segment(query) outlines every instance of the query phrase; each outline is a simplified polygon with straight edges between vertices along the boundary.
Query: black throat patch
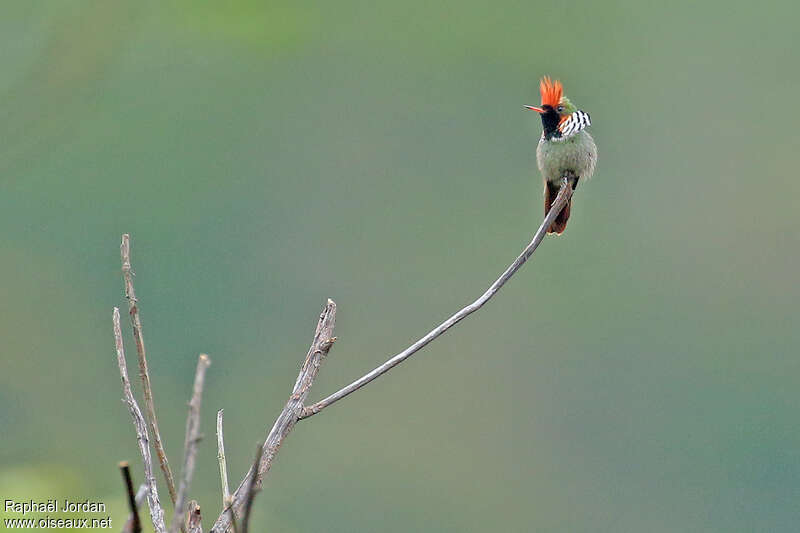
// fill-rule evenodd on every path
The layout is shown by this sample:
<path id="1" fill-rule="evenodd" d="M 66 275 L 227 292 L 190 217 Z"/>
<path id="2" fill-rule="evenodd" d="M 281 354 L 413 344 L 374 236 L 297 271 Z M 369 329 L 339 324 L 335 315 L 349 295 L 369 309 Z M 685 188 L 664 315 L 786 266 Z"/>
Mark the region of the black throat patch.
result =
<path id="1" fill-rule="evenodd" d="M 553 138 L 561 137 L 561 133 L 558 129 L 560 119 L 559 115 L 553 107 L 546 105 L 542 106 L 544 113 L 541 113 L 541 117 L 545 139 L 549 140 Z"/>

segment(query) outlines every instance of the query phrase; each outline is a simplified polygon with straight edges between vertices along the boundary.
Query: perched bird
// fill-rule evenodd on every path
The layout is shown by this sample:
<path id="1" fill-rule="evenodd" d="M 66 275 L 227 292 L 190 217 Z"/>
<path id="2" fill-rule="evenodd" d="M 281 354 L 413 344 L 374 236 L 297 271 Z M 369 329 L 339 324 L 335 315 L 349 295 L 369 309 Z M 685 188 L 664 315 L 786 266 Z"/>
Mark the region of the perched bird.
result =
<path id="1" fill-rule="evenodd" d="M 594 171 L 597 158 L 597 148 L 592 136 L 584 129 L 591 124 L 589 115 L 575 107 L 563 93 L 562 84 L 558 81 L 552 81 L 546 76 L 540 81 L 541 107 L 523 106 L 539 113 L 542 121 L 543 131 L 537 147 L 537 165 L 545 181 L 544 194 L 545 215 L 547 215 L 558 193 L 562 179 L 568 177 L 574 191 L 581 178 L 589 179 Z M 570 216 L 571 198 L 547 231 L 550 233 L 562 234 L 565 229 Z"/>

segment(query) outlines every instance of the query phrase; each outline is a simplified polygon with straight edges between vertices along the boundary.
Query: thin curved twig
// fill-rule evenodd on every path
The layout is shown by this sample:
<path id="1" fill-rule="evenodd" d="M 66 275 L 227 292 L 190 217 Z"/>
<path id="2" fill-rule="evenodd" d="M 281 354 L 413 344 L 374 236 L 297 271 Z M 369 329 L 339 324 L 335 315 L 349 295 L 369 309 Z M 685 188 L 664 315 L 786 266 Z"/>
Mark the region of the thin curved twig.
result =
<path id="1" fill-rule="evenodd" d="M 336 306 L 332 300 L 328 300 L 328 304 L 320 317 L 314 340 L 295 384 L 292 395 L 270 431 L 263 446 L 264 452 L 257 469 L 252 466 L 233 495 L 230 507 L 223 509 L 212 528 L 210 533 L 223 533 L 230 530 L 235 515 L 240 515 L 249 494 L 248 486 L 251 478 L 256 488 L 260 487 L 278 449 L 297 421 L 312 416 L 328 406 L 356 391 L 410 357 L 466 317 L 479 309 L 488 302 L 525 263 L 536 250 L 553 222 L 572 196 L 573 190 L 565 175 L 558 193 L 549 211 L 528 245 L 495 282 L 475 301 L 462 309 L 409 347 L 359 379 L 328 397 L 308 407 L 303 407 L 303 403 L 314 380 L 322 360 L 328 352 L 336 338 L 332 336 Z"/>
<path id="2" fill-rule="evenodd" d="M 491 286 L 476 300 L 460 310 L 413 344 L 381 365 L 345 387 L 310 406 L 306 407 L 300 417 L 301 420 L 317 414 L 323 409 L 351 394 L 390 370 L 410 357 L 459 322 L 485 305 L 525 263 L 530 258 L 541 242 L 546 234 L 547 230 L 571 197 L 573 191 L 566 177 L 562 183 L 558 194 L 550 210 L 531 241 L 522 252 Z"/>

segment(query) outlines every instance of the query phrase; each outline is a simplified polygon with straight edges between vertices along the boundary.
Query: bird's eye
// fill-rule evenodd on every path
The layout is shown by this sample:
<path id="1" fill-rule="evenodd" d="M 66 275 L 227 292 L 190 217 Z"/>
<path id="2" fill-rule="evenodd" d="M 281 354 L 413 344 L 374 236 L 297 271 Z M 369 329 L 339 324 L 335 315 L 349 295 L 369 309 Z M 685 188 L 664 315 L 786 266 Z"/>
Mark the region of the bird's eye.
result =
<path id="1" fill-rule="evenodd" d="M 564 107 L 561 105 L 560 104 L 557 108 L 557 111 L 560 113 L 564 111 Z"/>

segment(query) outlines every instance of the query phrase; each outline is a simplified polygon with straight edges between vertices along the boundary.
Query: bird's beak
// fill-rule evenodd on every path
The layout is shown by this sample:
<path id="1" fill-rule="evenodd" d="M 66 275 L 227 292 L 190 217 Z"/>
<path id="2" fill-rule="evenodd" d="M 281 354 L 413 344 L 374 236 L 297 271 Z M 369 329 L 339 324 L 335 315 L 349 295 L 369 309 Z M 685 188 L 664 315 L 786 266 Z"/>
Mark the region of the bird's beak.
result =
<path id="1" fill-rule="evenodd" d="M 544 110 L 541 108 L 533 106 L 528 105 L 524 105 L 525 108 L 530 110 L 535 111 L 541 114 L 542 113 L 544 113 Z"/>

